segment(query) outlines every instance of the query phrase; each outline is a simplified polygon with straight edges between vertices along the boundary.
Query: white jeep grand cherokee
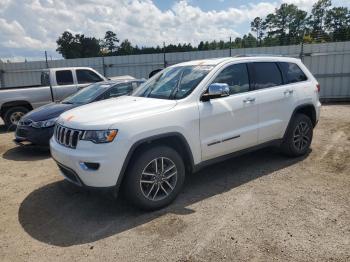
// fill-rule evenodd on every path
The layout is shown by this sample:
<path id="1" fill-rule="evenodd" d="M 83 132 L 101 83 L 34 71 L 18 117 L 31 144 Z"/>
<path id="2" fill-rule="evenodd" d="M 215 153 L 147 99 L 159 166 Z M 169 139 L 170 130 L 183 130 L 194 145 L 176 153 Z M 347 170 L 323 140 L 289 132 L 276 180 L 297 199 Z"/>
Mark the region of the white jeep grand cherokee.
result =
<path id="1" fill-rule="evenodd" d="M 166 206 L 176 198 L 183 185 L 186 172 L 193 172 L 204 166 L 262 146 L 277 145 L 281 147 L 282 151 L 291 156 L 299 156 L 307 153 L 312 140 L 313 130 L 318 121 L 320 112 L 319 91 L 319 84 L 299 59 L 280 57 L 237 57 L 185 62 L 166 68 L 154 76 L 136 90 L 132 95 L 89 104 L 62 114 L 57 123 L 54 135 L 50 142 L 52 156 L 57 162 L 63 176 L 72 183 L 85 187 L 123 189 L 126 197 L 136 205 L 145 209 L 156 209 Z"/>

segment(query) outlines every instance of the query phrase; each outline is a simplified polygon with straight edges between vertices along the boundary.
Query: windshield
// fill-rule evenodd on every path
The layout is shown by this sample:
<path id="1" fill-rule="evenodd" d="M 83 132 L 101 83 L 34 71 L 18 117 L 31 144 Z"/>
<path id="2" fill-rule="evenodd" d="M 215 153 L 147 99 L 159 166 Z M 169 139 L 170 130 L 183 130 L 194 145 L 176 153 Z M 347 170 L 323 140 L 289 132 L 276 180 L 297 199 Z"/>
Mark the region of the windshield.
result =
<path id="1" fill-rule="evenodd" d="M 91 102 L 108 89 L 113 86 L 117 84 L 115 83 L 95 83 L 88 86 L 63 100 L 62 103 L 69 104 L 82 104 L 89 103 Z"/>
<path id="2" fill-rule="evenodd" d="M 164 99 L 181 99 L 189 95 L 209 72 L 214 66 L 200 66 L 194 65 L 192 66 L 182 66 L 166 68 L 145 83 L 132 94 L 134 96 L 155 98 Z"/>

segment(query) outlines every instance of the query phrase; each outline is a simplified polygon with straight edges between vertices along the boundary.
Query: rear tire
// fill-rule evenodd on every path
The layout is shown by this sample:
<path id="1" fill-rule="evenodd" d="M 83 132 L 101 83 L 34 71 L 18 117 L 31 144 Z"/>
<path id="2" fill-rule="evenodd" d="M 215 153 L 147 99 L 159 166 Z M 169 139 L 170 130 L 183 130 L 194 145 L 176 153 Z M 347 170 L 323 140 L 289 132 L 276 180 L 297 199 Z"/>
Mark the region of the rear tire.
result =
<path id="1" fill-rule="evenodd" d="M 159 209 L 168 205 L 177 197 L 183 185 L 185 178 L 185 167 L 182 159 L 178 152 L 170 147 L 164 146 L 157 146 L 140 152 L 139 152 L 131 162 L 129 170 L 127 172 L 123 186 L 124 195 L 129 201 L 138 207 L 145 210 L 154 210 Z"/>
<path id="2" fill-rule="evenodd" d="M 3 121 L 4 119 L 5 124 L 10 130 L 14 130 L 16 128 L 19 121 L 21 117 L 22 117 L 27 113 L 29 112 L 29 109 L 25 107 L 19 106 L 17 107 L 13 107 L 8 109 L 4 114 Z"/>
<path id="3" fill-rule="evenodd" d="M 307 153 L 311 144 L 313 135 L 313 125 L 311 119 L 307 116 L 303 114 L 296 114 L 291 121 L 281 146 L 282 152 L 287 155 L 292 157 L 296 157 L 304 155 Z"/>

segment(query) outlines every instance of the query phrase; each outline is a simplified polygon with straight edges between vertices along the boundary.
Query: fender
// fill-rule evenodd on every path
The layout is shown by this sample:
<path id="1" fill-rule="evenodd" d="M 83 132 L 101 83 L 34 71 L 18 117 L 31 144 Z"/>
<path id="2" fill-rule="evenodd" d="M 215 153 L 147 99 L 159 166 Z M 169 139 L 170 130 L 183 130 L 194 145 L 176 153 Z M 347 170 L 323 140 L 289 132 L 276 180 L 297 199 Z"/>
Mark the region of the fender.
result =
<path id="1" fill-rule="evenodd" d="M 131 159 L 137 148 L 143 144 L 148 144 L 158 140 L 161 139 L 173 137 L 179 138 L 184 146 L 184 149 L 186 153 L 186 154 L 189 158 L 187 161 L 189 162 L 191 170 L 194 170 L 195 165 L 194 163 L 193 154 L 191 149 L 186 139 L 181 133 L 177 132 L 167 132 L 169 133 L 158 134 L 160 135 L 155 135 L 150 137 L 144 138 L 134 143 L 131 147 L 125 159 L 121 170 L 116 184 L 116 193 L 118 192 L 121 184 L 126 173 L 126 170 L 129 164 Z"/>

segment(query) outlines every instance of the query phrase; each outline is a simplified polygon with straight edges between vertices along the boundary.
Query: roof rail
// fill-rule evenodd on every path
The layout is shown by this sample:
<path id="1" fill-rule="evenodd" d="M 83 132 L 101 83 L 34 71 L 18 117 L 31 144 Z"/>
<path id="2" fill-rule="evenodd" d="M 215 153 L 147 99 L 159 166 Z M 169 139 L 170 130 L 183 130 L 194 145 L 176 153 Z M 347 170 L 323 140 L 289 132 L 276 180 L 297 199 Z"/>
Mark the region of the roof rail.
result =
<path id="1" fill-rule="evenodd" d="M 234 57 L 262 57 L 267 56 L 278 57 L 282 57 L 285 55 L 271 54 L 238 54 L 233 56 Z"/>

